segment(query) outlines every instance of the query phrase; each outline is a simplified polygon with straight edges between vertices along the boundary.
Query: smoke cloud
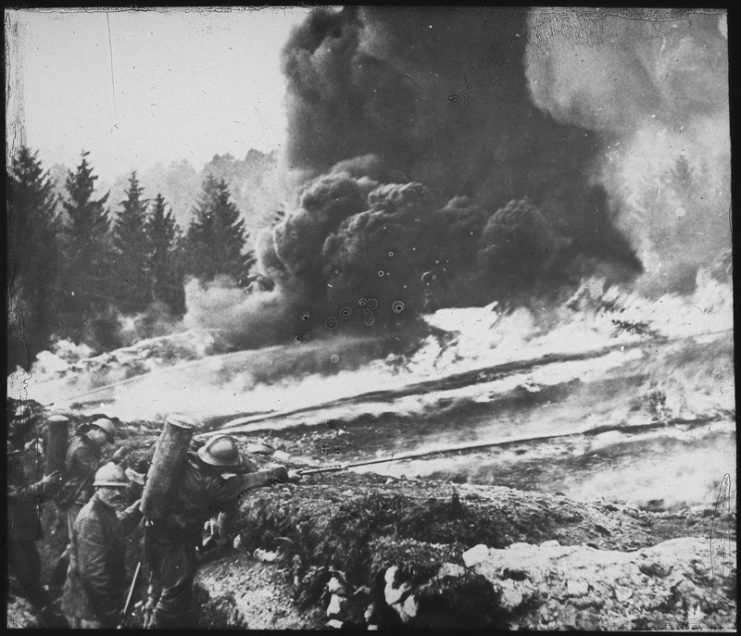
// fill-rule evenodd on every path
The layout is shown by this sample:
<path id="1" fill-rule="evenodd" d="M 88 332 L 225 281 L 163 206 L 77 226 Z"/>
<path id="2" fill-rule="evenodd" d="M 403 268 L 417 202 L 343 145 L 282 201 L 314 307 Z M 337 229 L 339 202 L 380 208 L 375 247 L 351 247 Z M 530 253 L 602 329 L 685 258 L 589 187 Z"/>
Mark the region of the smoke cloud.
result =
<path id="1" fill-rule="evenodd" d="M 595 164 L 594 179 L 606 187 L 615 224 L 630 240 L 645 269 L 644 287 L 659 292 L 667 289 L 690 292 L 699 267 L 707 266 L 718 253 L 730 248 L 730 157 L 727 36 L 725 14 L 719 11 L 635 10 L 599 10 L 533 10 L 528 19 L 530 37 L 526 55 L 528 82 L 534 102 L 560 122 L 578 125 L 599 133 L 606 146 Z"/>
<path id="2" fill-rule="evenodd" d="M 285 339 L 285 334 L 290 327 L 289 313 L 290 303 L 284 293 L 277 286 L 273 291 L 258 290 L 251 293 L 241 288 L 228 276 L 218 276 L 213 281 L 203 284 L 194 279 L 188 281 L 185 288 L 188 311 L 183 320 L 185 328 L 207 327 L 218 330 L 225 341 L 238 348 L 256 348 L 265 344 Z"/>
<path id="3" fill-rule="evenodd" d="M 609 282 L 637 280 L 659 292 L 691 290 L 698 269 L 728 245 L 729 161 L 726 45 L 718 14 L 667 12 L 645 14 L 555 9 L 349 7 L 341 10 L 316 9 L 288 40 L 283 51 L 283 70 L 286 76 L 289 134 L 284 165 L 290 168 L 296 185 L 295 201 L 283 221 L 256 237 L 257 270 L 276 285 L 270 292 L 259 291 L 246 300 L 233 299 L 236 290 L 210 288 L 205 297 L 224 296 L 229 325 L 285 337 L 284 329 L 301 341 L 341 328 L 399 328 L 411 317 L 444 306 L 483 305 L 497 299 L 520 305 L 559 294 L 595 272 Z M 213 322 L 215 314 L 206 303 L 202 316 Z M 250 311 L 265 312 L 266 318 L 251 319 Z"/>

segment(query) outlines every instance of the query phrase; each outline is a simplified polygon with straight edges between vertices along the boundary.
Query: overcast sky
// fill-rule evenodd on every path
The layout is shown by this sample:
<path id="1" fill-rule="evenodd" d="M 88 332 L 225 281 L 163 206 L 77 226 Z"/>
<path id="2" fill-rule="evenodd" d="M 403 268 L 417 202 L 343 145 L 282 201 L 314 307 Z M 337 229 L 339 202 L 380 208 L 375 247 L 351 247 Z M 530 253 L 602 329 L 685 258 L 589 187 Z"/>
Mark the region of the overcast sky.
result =
<path id="1" fill-rule="evenodd" d="M 152 165 L 187 158 L 197 170 L 216 153 L 243 157 L 250 148 L 268 151 L 279 145 L 285 133 L 284 80 L 280 70 L 279 53 L 292 27 L 300 23 L 309 10 L 298 8 L 235 9 L 218 11 L 194 8 L 153 11 L 10 11 L 10 19 L 18 22 L 22 36 L 17 51 L 11 46 L 7 61 L 9 82 L 17 82 L 21 98 L 26 144 L 38 152 L 46 168 L 57 162 L 71 167 L 79 161 L 81 149 L 92 151 L 90 158 L 99 176 L 108 179 L 134 169 L 143 170 Z M 12 110 L 18 102 L 12 99 L 6 121 L 12 121 Z"/>

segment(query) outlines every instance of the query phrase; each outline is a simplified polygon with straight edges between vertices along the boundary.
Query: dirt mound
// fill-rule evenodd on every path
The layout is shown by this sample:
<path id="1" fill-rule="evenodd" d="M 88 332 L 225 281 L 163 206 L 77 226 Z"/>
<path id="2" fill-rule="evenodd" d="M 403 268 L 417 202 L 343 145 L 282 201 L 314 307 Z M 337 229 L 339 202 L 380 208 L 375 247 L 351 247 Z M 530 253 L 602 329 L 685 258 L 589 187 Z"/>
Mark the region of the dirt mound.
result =
<path id="1" fill-rule="evenodd" d="M 323 627 L 320 610 L 302 612 L 293 602 L 293 588 L 280 569 L 260 562 L 246 553 L 238 553 L 206 564 L 200 569 L 195 582 L 195 595 L 200 626 L 212 628 L 263 629 L 317 629 Z"/>
<path id="2" fill-rule="evenodd" d="M 321 476 L 321 482 L 277 486 L 248 493 L 241 507 L 239 551 L 268 560 L 281 580 L 279 598 L 292 598 L 289 611 L 282 602 L 274 606 L 290 616 L 325 615 L 327 627 L 501 627 L 542 628 L 557 625 L 601 629 L 686 628 L 690 623 L 712 628 L 729 628 L 734 616 L 735 538 L 732 518 L 724 519 L 725 573 L 708 578 L 708 549 L 705 537 L 714 522 L 717 537 L 720 518 L 646 511 L 607 503 L 582 504 L 557 496 L 465 484 L 454 487 L 427 481 L 385 479 L 379 476 L 341 473 Z M 254 560 L 237 556 L 231 567 L 227 560 L 200 580 L 206 624 L 216 615 L 236 616 L 266 593 L 272 598 L 275 578 L 258 592 L 243 593 L 245 572 L 254 570 Z M 271 614 L 231 620 L 230 625 L 270 625 L 295 619 Z M 634 596 L 634 608 L 622 602 Z M 649 596 L 643 589 L 652 584 Z"/>

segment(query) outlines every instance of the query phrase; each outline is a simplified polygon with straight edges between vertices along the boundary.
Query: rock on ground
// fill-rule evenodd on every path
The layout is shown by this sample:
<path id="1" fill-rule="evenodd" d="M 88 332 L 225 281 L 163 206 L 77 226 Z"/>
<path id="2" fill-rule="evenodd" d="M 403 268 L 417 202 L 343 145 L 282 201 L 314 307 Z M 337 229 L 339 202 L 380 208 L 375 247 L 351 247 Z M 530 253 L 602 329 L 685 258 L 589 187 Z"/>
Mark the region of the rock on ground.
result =
<path id="1" fill-rule="evenodd" d="M 535 629 L 564 628 L 607 630 L 659 629 L 664 630 L 709 629 L 733 629 L 735 624 L 736 543 L 729 543 L 724 563 L 712 561 L 709 540 L 694 537 L 673 539 L 638 551 L 599 550 L 585 546 L 561 546 L 550 542 L 539 546 L 519 542 L 501 550 L 476 546 L 462 556 L 474 555 L 469 559 L 471 570 L 490 581 L 504 608 L 517 614 L 512 627 Z"/>

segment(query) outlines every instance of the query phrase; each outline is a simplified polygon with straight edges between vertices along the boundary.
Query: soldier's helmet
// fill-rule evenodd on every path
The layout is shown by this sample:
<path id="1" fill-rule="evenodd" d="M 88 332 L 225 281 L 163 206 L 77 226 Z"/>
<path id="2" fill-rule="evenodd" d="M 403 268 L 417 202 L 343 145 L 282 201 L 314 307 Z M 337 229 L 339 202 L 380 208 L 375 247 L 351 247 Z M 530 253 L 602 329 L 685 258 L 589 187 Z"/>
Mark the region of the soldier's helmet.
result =
<path id="1" fill-rule="evenodd" d="M 129 483 L 126 475 L 123 469 L 112 461 L 103 466 L 96 472 L 93 484 L 95 486 L 126 487 Z"/>
<path id="2" fill-rule="evenodd" d="M 248 463 L 245 457 L 241 454 L 233 437 L 226 435 L 212 437 L 205 445 L 198 449 L 197 454 L 201 461 L 206 464 L 236 471 L 242 470 L 247 467 Z"/>
<path id="3" fill-rule="evenodd" d="M 106 418 L 99 418 L 89 423 L 89 427 L 96 427 L 100 429 L 104 432 L 109 443 L 113 444 L 115 441 L 115 425 L 110 419 Z"/>

